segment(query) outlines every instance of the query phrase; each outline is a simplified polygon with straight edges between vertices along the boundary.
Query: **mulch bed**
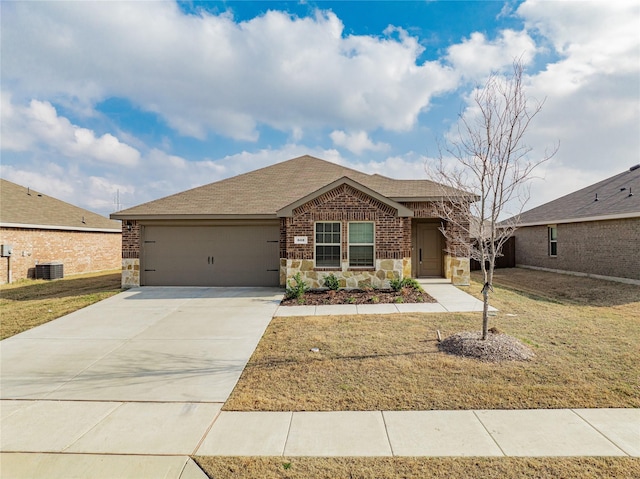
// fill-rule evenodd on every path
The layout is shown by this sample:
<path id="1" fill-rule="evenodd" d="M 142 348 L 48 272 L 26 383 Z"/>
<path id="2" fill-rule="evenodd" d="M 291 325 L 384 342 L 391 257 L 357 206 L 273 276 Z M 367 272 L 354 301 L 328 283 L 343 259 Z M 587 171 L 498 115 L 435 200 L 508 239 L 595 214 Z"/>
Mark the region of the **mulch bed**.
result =
<path id="1" fill-rule="evenodd" d="M 509 335 L 498 332 L 489 332 L 486 340 L 482 340 L 482 333 L 478 331 L 472 332 L 462 332 L 446 338 L 438 344 L 440 350 L 450 354 L 467 357 L 489 362 L 516 361 L 527 361 L 532 359 L 534 355 L 530 348 L 517 339 Z"/>
<path id="2" fill-rule="evenodd" d="M 308 291 L 299 299 L 291 298 L 282 300 L 281 305 L 286 306 L 313 305 L 359 304 L 407 303 L 433 303 L 438 302 L 425 292 L 418 291 L 412 288 L 405 288 L 397 292 L 391 289 L 385 290 L 380 289 L 368 290 L 358 290 L 354 289 L 350 290 L 344 289 L 336 291 L 326 290 L 312 290 Z"/>

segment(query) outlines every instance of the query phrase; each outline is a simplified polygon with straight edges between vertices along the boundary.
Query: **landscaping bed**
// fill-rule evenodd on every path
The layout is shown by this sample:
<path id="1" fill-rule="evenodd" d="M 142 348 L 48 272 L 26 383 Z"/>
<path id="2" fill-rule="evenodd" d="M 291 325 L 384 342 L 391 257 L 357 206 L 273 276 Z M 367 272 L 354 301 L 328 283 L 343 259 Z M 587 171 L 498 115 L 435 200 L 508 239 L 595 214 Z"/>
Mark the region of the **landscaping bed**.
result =
<path id="1" fill-rule="evenodd" d="M 283 299 L 280 305 L 287 306 L 310 305 L 360 304 L 397 303 L 434 303 L 437 301 L 425 292 L 412 288 L 404 288 L 399 291 L 395 291 L 391 289 L 349 290 L 345 289 L 337 290 L 310 290 L 306 292 L 299 298 L 292 297 Z"/>

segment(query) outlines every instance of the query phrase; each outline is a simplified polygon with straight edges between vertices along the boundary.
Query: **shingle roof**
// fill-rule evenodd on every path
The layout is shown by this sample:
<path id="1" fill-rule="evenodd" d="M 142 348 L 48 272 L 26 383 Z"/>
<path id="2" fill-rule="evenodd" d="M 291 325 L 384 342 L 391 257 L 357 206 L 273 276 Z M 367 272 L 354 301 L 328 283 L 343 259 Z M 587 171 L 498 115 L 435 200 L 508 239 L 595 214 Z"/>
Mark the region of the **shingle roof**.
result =
<path id="1" fill-rule="evenodd" d="M 29 188 L 21 186 L 4 179 L 0 179 L 0 225 L 4 226 L 27 227 L 51 227 L 51 229 L 59 229 L 83 231 L 90 230 L 106 230 L 121 231 L 121 225 L 119 221 L 112 220 L 100 215 L 46 195 Z"/>
<path id="2" fill-rule="evenodd" d="M 520 226 L 530 225 L 569 222 L 577 220 L 594 220 L 610 218 L 640 217 L 640 165 L 636 165 L 628 170 L 619 174 L 577 191 L 527 211 L 520 215 Z"/>
<path id="3" fill-rule="evenodd" d="M 371 175 L 320 159 L 309 156 L 302 156 L 243 174 L 146 203 L 112 214 L 111 218 L 128 219 L 147 217 L 188 215 L 193 216 L 222 215 L 257 216 L 276 216 L 277 211 L 341 178 L 346 177 L 390 199 L 397 201 L 418 201 L 442 196 L 443 186 L 428 180 L 398 180 L 385 177 L 377 174 Z M 466 195 L 463 191 L 457 194 Z"/>

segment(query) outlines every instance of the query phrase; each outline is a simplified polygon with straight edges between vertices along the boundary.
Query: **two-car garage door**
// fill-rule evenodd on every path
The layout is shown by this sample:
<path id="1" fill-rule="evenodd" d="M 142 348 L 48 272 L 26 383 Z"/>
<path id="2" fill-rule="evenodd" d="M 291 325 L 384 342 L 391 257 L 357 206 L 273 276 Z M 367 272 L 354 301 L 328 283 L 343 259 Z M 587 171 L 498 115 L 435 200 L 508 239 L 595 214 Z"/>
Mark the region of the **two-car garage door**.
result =
<path id="1" fill-rule="evenodd" d="M 161 286 L 279 286 L 279 224 L 262 224 L 199 226 L 163 226 L 149 225 L 144 227 L 142 242 L 142 284 Z"/>

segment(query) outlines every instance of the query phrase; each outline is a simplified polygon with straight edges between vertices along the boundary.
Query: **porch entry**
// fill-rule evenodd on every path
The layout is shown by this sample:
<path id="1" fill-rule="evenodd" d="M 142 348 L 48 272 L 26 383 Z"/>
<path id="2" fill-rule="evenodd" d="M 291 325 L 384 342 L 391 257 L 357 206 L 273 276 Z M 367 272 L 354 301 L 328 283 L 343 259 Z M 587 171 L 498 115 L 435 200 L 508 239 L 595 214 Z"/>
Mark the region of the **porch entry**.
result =
<path id="1" fill-rule="evenodd" d="M 416 263 L 415 272 L 416 277 L 443 277 L 443 248 L 444 246 L 442 233 L 439 231 L 440 222 L 419 222 L 415 224 L 414 239 L 414 257 L 412 261 Z"/>

